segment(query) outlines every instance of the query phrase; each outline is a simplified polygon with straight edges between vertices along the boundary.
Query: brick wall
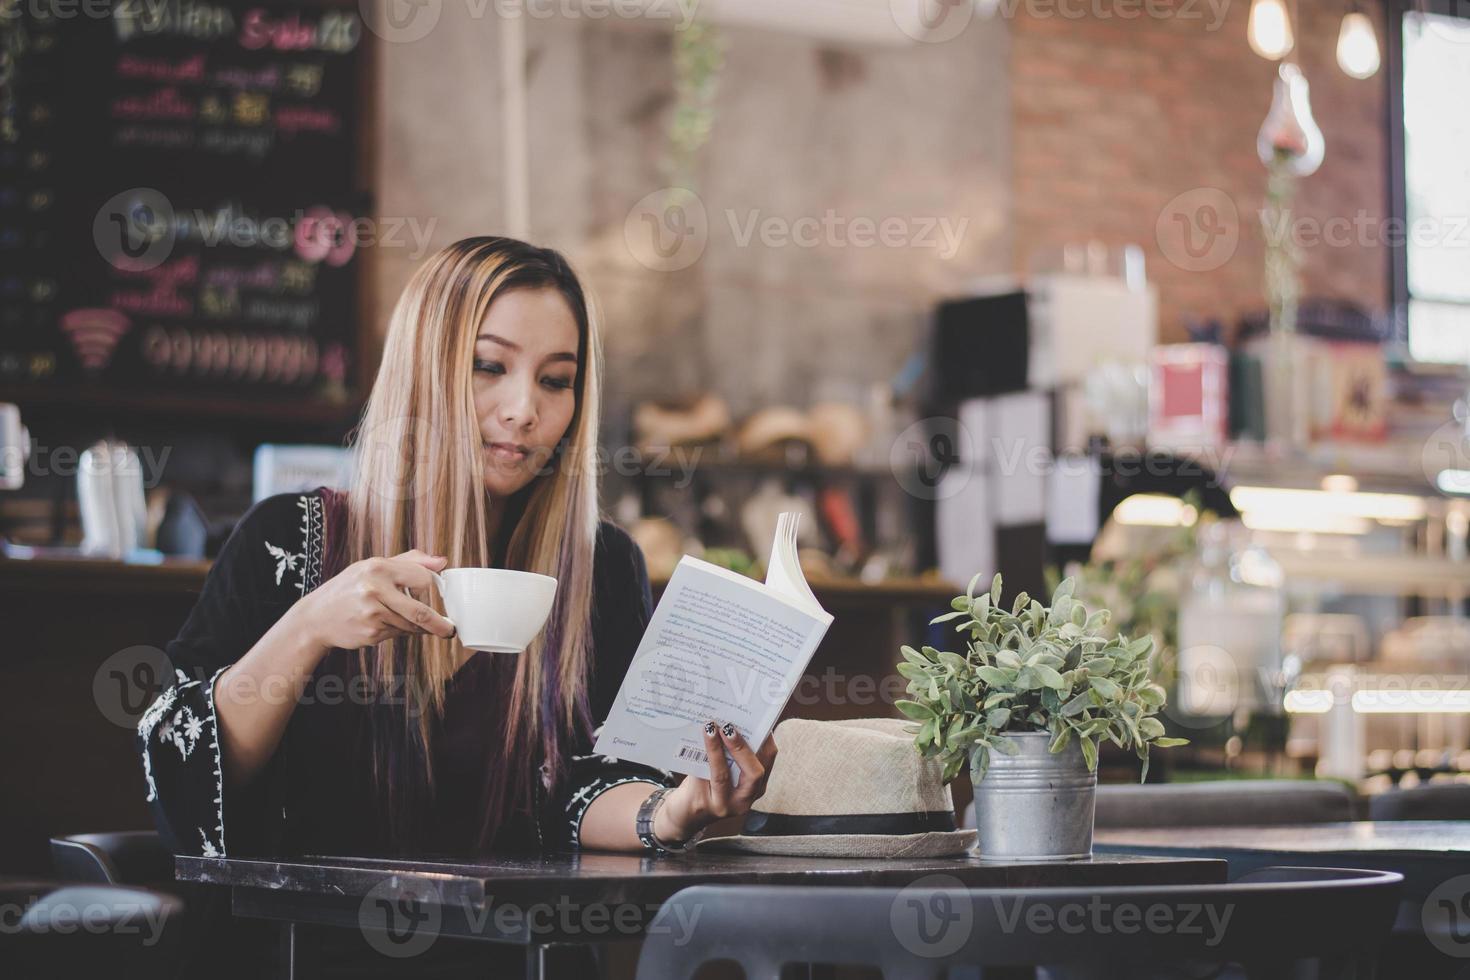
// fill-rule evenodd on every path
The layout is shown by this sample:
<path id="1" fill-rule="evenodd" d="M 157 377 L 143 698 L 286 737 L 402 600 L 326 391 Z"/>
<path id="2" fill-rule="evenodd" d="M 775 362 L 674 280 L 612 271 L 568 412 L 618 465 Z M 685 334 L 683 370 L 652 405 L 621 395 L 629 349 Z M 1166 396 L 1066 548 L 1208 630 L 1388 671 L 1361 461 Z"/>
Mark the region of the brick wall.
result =
<path id="1" fill-rule="evenodd" d="M 1149 4 L 1170 11 L 1167 17 L 1120 19 L 1121 1 L 1049 3 L 1021 4 L 1011 24 L 1016 267 L 1024 271 L 1031 254 L 1059 244 L 1097 239 L 1110 244 L 1138 243 L 1145 249 L 1148 276 L 1159 287 L 1161 338 L 1183 339 L 1185 317 L 1222 316 L 1231 327 L 1239 314 L 1262 308 L 1263 235 L 1258 216 L 1265 192 L 1265 172 L 1255 153 L 1255 138 L 1269 106 L 1276 65 L 1253 54 L 1245 38 L 1249 0 L 1228 0 L 1220 18 L 1207 0 Z M 1353 299 L 1379 311 L 1388 302 L 1388 258 L 1375 233 L 1360 235 L 1346 226 L 1362 213 L 1372 223 L 1387 215 L 1386 72 L 1364 81 L 1347 76 L 1336 66 L 1335 45 L 1344 5 L 1301 2 L 1298 7 L 1297 57 L 1311 88 L 1312 110 L 1326 140 L 1326 159 L 1318 172 L 1300 183 L 1297 210 L 1309 235 L 1316 222 L 1339 221 L 1323 230 L 1347 232 L 1348 241 L 1310 245 L 1304 249 L 1304 294 Z M 1199 208 L 1215 204 L 1223 220 L 1220 251 L 1209 253 Z M 1193 235 L 1195 252 L 1183 251 L 1185 231 Z"/>

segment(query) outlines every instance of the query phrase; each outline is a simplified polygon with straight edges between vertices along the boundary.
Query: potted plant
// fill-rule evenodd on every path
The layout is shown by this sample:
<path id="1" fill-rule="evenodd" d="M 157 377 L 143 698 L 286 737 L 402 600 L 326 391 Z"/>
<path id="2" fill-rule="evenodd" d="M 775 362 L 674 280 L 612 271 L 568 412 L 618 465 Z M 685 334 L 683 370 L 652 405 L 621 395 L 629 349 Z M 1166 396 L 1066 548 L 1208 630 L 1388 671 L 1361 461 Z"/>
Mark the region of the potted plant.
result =
<path id="1" fill-rule="evenodd" d="M 897 670 L 908 679 L 907 698 L 895 704 L 913 723 L 917 751 L 940 762 L 946 785 L 968 760 L 975 792 L 978 857 L 1005 860 L 1069 860 L 1091 856 L 1098 747 L 1103 738 L 1136 752 L 1147 772 L 1149 747 L 1185 744 L 1187 740 L 1165 737 L 1163 723 L 1155 716 L 1165 703 L 1165 691 L 1150 680 L 1151 637 L 1105 636 L 1108 610 L 1089 611 L 1073 597 L 1074 581 L 1068 577 L 1056 589 L 1048 607 L 1020 592 L 1008 612 L 1001 607 L 1002 577 L 996 573 L 989 592 L 974 595 L 979 574 L 935 623 L 956 621 L 954 631 L 967 635 L 964 653 L 904 646 Z"/>

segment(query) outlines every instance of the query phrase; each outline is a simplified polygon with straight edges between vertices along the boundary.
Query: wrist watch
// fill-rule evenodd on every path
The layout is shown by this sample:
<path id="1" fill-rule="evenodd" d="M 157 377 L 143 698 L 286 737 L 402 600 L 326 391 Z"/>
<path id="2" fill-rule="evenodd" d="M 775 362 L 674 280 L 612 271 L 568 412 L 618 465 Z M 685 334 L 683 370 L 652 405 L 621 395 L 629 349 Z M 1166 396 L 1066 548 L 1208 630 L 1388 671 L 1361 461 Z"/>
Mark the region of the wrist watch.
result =
<path id="1" fill-rule="evenodd" d="M 675 844 L 661 841 L 655 836 L 653 829 L 655 816 L 665 797 L 672 791 L 672 787 L 660 787 L 645 799 L 638 810 L 635 823 L 635 830 L 646 851 L 659 852 L 657 851 L 676 852 L 685 850 L 699 835 L 687 841 Z"/>

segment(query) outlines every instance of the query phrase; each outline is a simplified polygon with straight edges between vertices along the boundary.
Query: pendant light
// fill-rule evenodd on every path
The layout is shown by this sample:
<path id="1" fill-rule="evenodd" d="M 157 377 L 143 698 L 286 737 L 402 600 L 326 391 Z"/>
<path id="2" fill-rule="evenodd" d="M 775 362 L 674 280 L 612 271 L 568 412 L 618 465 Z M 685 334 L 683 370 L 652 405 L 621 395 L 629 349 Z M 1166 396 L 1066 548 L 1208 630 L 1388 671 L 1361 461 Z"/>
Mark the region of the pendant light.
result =
<path id="1" fill-rule="evenodd" d="M 1374 75 L 1379 69 L 1381 61 L 1377 37 L 1371 19 L 1354 3 L 1353 7 L 1343 18 L 1336 50 L 1338 64 L 1345 73 L 1357 79 L 1365 79 Z"/>
<path id="2" fill-rule="evenodd" d="M 1289 172 L 1299 177 L 1309 176 L 1320 167 L 1325 153 L 1325 140 L 1311 113 L 1308 84 L 1297 64 L 1286 62 L 1279 67 L 1270 110 L 1258 134 L 1257 147 L 1259 159 L 1268 165 L 1279 156 L 1285 156 Z"/>
<path id="3" fill-rule="evenodd" d="M 1254 0 L 1249 12 L 1248 31 L 1248 40 L 1251 47 L 1261 57 L 1278 61 L 1294 48 L 1294 37 L 1290 20 L 1284 0 Z"/>

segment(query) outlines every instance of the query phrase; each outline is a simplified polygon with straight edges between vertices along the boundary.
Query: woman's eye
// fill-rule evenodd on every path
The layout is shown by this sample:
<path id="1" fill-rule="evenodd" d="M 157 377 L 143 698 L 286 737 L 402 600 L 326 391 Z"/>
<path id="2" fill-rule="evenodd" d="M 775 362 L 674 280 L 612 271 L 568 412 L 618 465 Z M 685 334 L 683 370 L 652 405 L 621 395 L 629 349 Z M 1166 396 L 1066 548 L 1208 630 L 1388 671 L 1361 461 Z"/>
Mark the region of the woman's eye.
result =
<path id="1" fill-rule="evenodd" d="M 543 382 L 547 387 L 559 390 L 563 390 L 570 389 L 573 385 L 572 379 L 549 377 L 543 378 Z"/>
<path id="2" fill-rule="evenodd" d="M 499 375 L 504 373 L 504 366 L 498 362 L 494 362 L 475 360 L 473 365 L 475 371 L 484 371 L 488 373 Z"/>

